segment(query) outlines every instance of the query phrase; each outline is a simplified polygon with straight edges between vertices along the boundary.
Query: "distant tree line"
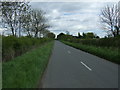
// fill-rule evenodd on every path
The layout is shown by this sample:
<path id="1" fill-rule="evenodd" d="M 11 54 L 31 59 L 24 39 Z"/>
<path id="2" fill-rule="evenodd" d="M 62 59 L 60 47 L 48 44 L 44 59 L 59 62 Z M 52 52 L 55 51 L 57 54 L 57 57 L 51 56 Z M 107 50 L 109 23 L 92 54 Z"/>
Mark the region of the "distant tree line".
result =
<path id="1" fill-rule="evenodd" d="M 51 26 L 47 24 L 47 19 L 45 17 L 45 12 L 41 11 L 43 10 L 32 9 L 30 5 L 29 6 L 29 2 L 0 2 L 1 3 L 0 6 L 1 4 L 2 18 L 1 16 L 2 20 L 3 28 L 7 28 L 7 32 L 9 32 L 11 36 L 12 35 L 16 37 L 20 37 L 26 35 L 29 37 L 44 37 L 46 36 L 55 37 L 55 36 L 52 32 L 48 31 L 48 28 Z"/>
<path id="2" fill-rule="evenodd" d="M 57 39 L 61 41 L 65 41 L 66 43 L 66 41 L 72 43 L 80 44 L 89 45 L 101 47 L 108 47 L 112 48 L 113 47 L 118 49 L 119 47 L 120 49 L 120 45 L 119 41 L 120 43 L 120 38 L 118 37 L 103 38 L 98 38 L 98 37 L 95 33 L 93 37 L 93 35 L 92 31 L 90 34 L 90 32 L 88 33 L 83 33 L 81 36 L 79 32 L 78 35 L 79 36 L 66 35 L 68 34 L 60 33 L 57 37 Z"/>
<path id="3" fill-rule="evenodd" d="M 82 36 L 78 31 L 78 38 L 99 38 L 99 36 L 98 36 L 92 32 L 84 33 L 83 31 Z"/>
<path id="4" fill-rule="evenodd" d="M 83 31 L 82 36 L 78 31 L 78 36 L 73 36 L 66 33 L 67 34 L 61 33 L 57 36 L 58 41 L 59 40 L 67 40 L 70 41 L 68 40 L 81 39 L 92 39 L 99 38 L 99 36 L 98 36 L 92 32 L 84 33 Z"/>

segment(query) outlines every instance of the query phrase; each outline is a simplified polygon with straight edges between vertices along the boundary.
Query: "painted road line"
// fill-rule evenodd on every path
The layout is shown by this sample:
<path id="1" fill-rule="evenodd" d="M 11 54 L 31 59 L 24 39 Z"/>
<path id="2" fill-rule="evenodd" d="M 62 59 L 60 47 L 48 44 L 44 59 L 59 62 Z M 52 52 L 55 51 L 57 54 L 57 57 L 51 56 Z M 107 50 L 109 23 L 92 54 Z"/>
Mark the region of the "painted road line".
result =
<path id="1" fill-rule="evenodd" d="M 93 70 L 86 65 L 86 64 L 81 61 L 81 64 L 85 66 L 88 70 L 92 71 Z"/>

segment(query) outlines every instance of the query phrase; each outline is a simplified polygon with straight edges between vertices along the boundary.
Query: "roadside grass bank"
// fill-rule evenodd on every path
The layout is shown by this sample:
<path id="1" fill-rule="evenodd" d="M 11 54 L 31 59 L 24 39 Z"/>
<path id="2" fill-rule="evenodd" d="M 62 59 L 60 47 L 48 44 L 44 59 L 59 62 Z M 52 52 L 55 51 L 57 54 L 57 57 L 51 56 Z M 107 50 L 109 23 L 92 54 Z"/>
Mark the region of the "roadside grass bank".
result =
<path id="1" fill-rule="evenodd" d="M 42 78 L 42 75 L 47 66 L 48 61 L 51 54 L 54 43 L 52 40 L 51 42 L 47 42 L 47 43 L 40 47 L 27 52 L 28 53 L 25 53 L 20 56 L 19 56 L 8 62 L 3 62 L 2 67 L 3 71 L 2 74 L 3 78 L 2 82 L 3 88 L 36 88 L 38 83 L 40 79 L 41 76 Z"/>
<path id="2" fill-rule="evenodd" d="M 119 61 L 120 57 L 120 49 L 116 48 L 111 48 L 113 47 L 109 48 L 111 47 L 107 48 L 109 47 L 99 47 L 91 45 L 84 45 L 79 43 L 75 43 L 71 42 L 73 43 L 66 41 L 62 41 L 64 40 L 60 41 L 68 45 L 81 50 L 95 55 L 105 59 L 111 61 L 115 63 L 120 64 L 120 59 Z"/>

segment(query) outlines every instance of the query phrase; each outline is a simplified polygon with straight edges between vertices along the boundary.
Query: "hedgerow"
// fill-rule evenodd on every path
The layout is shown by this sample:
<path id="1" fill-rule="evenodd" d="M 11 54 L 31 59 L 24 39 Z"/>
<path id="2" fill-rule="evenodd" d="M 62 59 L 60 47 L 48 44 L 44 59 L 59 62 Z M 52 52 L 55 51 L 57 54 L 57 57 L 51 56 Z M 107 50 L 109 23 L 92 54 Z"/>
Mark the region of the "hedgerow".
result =
<path id="1" fill-rule="evenodd" d="M 51 41 L 53 39 L 45 38 L 35 38 L 23 37 L 17 38 L 19 37 L 10 36 L 6 36 L 8 37 L 3 36 L 2 39 L 2 59 L 3 61 L 7 61 L 13 59 L 13 58 L 22 54 L 26 52 L 27 52 L 27 51 L 39 46 L 48 41 Z"/>

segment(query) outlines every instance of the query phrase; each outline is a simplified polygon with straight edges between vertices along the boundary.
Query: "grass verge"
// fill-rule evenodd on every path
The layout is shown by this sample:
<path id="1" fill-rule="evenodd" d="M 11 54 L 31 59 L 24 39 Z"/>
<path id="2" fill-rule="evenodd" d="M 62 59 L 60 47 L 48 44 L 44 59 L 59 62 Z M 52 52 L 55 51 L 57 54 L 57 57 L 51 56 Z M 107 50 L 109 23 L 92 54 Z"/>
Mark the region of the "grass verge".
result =
<path id="1" fill-rule="evenodd" d="M 66 41 L 62 41 L 62 42 L 75 48 L 79 49 L 83 51 L 85 51 L 89 53 L 93 54 L 100 57 L 113 62 L 119 64 L 120 64 L 120 52 L 119 54 L 120 50 L 118 49 L 116 49 L 104 47 L 98 47 L 94 46 L 86 45 L 75 43 L 68 42 Z"/>
<path id="2" fill-rule="evenodd" d="M 3 62 L 2 66 L 3 72 L 2 71 L 3 77 L 3 88 L 36 88 L 37 86 L 38 81 L 41 79 L 39 78 L 43 76 L 42 75 L 47 65 L 49 58 L 50 55 L 52 50 L 53 44 L 54 44 L 53 41 L 51 42 L 49 42 L 44 45 L 44 46 L 37 48 L 22 55 L 17 57 L 12 60 L 8 62 Z"/>

